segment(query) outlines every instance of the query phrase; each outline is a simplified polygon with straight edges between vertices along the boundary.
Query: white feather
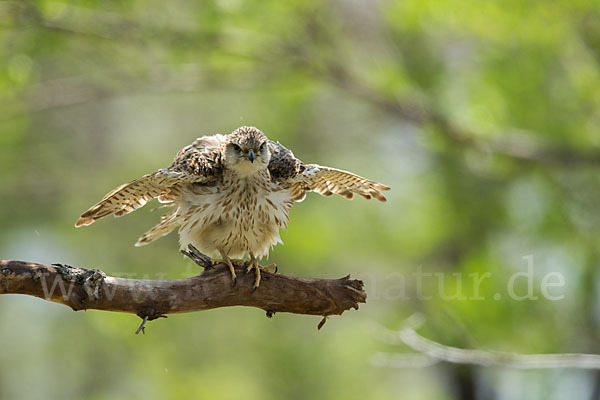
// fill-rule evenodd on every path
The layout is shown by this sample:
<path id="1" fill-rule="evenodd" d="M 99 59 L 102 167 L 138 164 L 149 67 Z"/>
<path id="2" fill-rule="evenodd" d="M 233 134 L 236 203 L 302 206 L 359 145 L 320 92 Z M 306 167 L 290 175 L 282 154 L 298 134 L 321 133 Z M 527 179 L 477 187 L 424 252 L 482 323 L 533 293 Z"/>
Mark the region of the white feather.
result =
<path id="1" fill-rule="evenodd" d="M 184 193 L 182 201 L 178 201 L 178 215 L 181 225 L 179 232 L 181 249 L 186 248 L 190 243 L 205 254 L 214 255 L 221 249 L 231 258 L 242 258 L 251 251 L 258 257 L 265 257 L 273 245 L 282 243 L 279 232 L 280 227 L 286 229 L 289 218 L 289 211 L 293 203 L 290 192 L 282 189 L 277 185 L 257 176 L 246 178 L 235 175 L 229 177 L 231 181 L 221 186 L 221 191 L 214 187 L 195 187 Z"/>

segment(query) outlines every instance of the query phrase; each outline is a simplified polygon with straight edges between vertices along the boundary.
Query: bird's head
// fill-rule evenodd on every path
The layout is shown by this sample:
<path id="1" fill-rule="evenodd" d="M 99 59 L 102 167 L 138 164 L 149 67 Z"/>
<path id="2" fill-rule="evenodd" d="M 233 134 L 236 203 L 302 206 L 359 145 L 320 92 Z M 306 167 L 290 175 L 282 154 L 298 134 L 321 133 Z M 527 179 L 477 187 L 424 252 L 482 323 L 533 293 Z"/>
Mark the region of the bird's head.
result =
<path id="1" fill-rule="evenodd" d="M 223 159 L 226 167 L 231 168 L 243 175 L 251 175 L 259 170 L 268 166 L 271 155 L 268 146 L 268 139 L 260 130 L 254 127 L 243 126 L 232 132 L 227 138 L 223 155 Z"/>

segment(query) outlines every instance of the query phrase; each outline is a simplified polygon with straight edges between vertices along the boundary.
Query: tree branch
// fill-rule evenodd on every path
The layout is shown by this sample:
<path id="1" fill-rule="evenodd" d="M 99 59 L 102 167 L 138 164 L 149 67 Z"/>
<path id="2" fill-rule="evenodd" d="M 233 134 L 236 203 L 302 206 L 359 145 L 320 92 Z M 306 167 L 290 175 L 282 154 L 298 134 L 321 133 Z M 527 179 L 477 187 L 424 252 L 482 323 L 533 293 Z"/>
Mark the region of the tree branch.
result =
<path id="1" fill-rule="evenodd" d="M 424 323 L 423 315 L 415 314 L 406 320 L 403 327 L 395 332 L 382 329 L 380 333 L 385 341 L 392 344 L 404 344 L 418 353 L 394 354 L 380 353 L 376 354 L 372 361 L 375 365 L 401 368 L 408 367 L 425 367 L 433 365 L 439 362 L 446 362 L 464 365 L 473 365 L 489 367 L 494 366 L 522 369 L 552 369 L 561 368 L 600 369 L 600 355 L 575 353 L 559 354 L 521 354 L 506 352 L 463 349 L 444 345 L 421 336 L 416 330 Z"/>
<path id="2" fill-rule="evenodd" d="M 385 96 L 370 88 L 360 83 L 341 67 L 334 66 L 329 68 L 329 81 L 336 87 L 378 108 L 395 117 L 419 126 L 429 125 L 437 128 L 442 136 L 456 145 L 483 153 L 495 155 L 527 164 L 542 164 L 555 167 L 574 166 L 593 166 L 600 165 L 600 152 L 595 149 L 579 149 L 562 146 L 555 146 L 543 143 L 534 139 L 540 133 L 514 129 L 502 130 L 503 135 L 498 138 L 480 139 L 481 135 L 458 126 L 445 116 L 429 107 L 424 102 L 413 99 L 399 99 Z"/>
<path id="3" fill-rule="evenodd" d="M 244 268 L 236 265 L 237 284 L 232 286 L 229 270 L 224 263 L 206 269 L 200 275 L 186 279 L 168 280 L 143 280 L 108 277 L 103 271 L 78 268 L 57 264 L 50 266 L 28 262 L 0 260 L 0 294 L 25 294 L 69 306 L 75 311 L 90 309 L 131 313 L 149 321 L 169 314 L 191 312 L 231 306 L 248 306 L 266 310 L 268 318 L 277 312 L 285 312 L 323 316 L 321 327 L 328 315 L 339 315 L 351 308 L 358 309 L 358 304 L 367 301 L 362 281 L 352 280 L 348 276 L 338 279 L 299 278 L 263 271 L 260 287 L 253 294 L 254 272 L 244 274 Z"/>

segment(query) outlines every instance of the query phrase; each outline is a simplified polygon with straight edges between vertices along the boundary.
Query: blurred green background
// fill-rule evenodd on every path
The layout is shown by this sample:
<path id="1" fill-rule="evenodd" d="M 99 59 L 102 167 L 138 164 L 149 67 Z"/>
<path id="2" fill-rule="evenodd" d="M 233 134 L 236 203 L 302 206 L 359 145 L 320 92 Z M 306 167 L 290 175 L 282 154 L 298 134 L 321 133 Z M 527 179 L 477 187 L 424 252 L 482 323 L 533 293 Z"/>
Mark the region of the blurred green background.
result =
<path id="1" fill-rule="evenodd" d="M 389 367 L 377 354 L 410 352 L 407 348 L 383 343 L 373 327 L 399 328 L 403 320 L 418 310 L 427 318 L 421 334 L 450 346 L 529 353 L 600 352 L 600 238 L 600 5 L 594 1 L 573 0 L 549 1 L 382 0 L 292 1 L 41 1 L 0 1 L 0 258 L 100 268 L 110 275 L 155 279 L 181 278 L 198 274 L 197 266 L 180 256 L 175 233 L 141 249 L 132 247 L 139 235 L 158 221 L 161 211 L 151 212 L 152 205 L 123 218 L 104 220 L 78 231 L 72 226 L 79 214 L 117 185 L 170 164 L 178 150 L 204 134 L 227 133 L 241 125 L 254 125 L 292 149 L 301 160 L 346 169 L 392 186 L 387 204 L 312 195 L 292 209 L 289 230 L 282 233 L 285 245 L 276 247 L 270 257 L 284 274 L 336 278 L 349 274 L 365 281 L 369 303 L 331 320 L 317 333 L 318 317 L 279 314 L 270 320 L 258 309 L 232 308 L 174 316 L 149 323 L 146 335 L 133 335 L 140 321 L 136 316 L 95 311 L 78 312 L 34 298 L 13 295 L 0 297 L 0 399 L 175 399 L 179 398 L 256 399 L 599 399 L 600 374 L 584 370 L 524 371 L 439 364 L 424 369 L 410 363 L 403 368 Z M 533 257 L 532 293 L 539 299 L 518 301 L 506 291 L 512 275 L 528 269 L 526 257 Z M 565 284 L 548 291 L 562 300 L 553 301 L 541 293 L 541 281 L 552 272 L 563 275 Z M 490 272 L 476 293 L 471 278 Z M 529 283 L 519 277 L 514 292 L 527 293 Z M 419 289 L 417 271 L 428 275 Z"/>

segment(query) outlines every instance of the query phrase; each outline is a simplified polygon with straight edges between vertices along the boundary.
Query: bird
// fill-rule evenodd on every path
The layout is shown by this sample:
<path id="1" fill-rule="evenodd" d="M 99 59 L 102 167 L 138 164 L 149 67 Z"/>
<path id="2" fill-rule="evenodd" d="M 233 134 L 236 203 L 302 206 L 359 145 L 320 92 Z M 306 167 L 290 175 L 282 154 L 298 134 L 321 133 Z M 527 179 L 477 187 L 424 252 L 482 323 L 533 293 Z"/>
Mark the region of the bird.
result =
<path id="1" fill-rule="evenodd" d="M 245 262 L 247 272 L 255 270 L 254 291 L 260 286 L 261 272 L 274 266 L 264 267 L 259 264 L 259 258 L 266 257 L 272 247 L 281 242 L 279 230 L 287 228 L 290 209 L 294 203 L 303 201 L 310 190 L 327 197 L 336 194 L 351 200 L 356 195 L 385 202 L 386 198 L 381 192 L 391 189 L 385 185 L 343 170 L 314 164 L 306 164 L 294 156 L 293 152 L 279 143 L 268 139 L 266 135 L 256 127 L 242 126 L 231 133 L 200 137 L 177 153 L 171 165 L 121 185 L 110 192 L 99 202 L 84 212 L 76 222 L 75 227 L 87 226 L 108 215 L 122 216 L 136 210 L 155 198 L 174 209 L 161 217 L 160 222 L 141 236 L 134 246 L 143 246 L 178 228 L 181 250 L 191 245 L 204 254 L 220 254 L 222 260 L 229 268 L 233 285 L 237 282 L 233 261 L 249 257 L 249 264 Z"/>

